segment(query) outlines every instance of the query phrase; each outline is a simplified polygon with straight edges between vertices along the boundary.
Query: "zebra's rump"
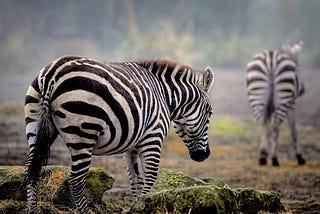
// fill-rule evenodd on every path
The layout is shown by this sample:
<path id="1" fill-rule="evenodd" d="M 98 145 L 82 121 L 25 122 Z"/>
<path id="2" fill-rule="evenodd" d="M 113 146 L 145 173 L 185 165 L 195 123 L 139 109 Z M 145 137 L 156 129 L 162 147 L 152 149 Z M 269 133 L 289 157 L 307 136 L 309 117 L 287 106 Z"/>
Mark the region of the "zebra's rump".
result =
<path id="1" fill-rule="evenodd" d="M 249 102 L 253 114 L 259 122 L 263 122 L 270 118 L 273 107 L 272 93 L 273 93 L 272 75 L 269 71 L 269 69 L 266 65 L 268 59 L 262 54 L 258 54 L 249 62 L 247 66 L 246 79 L 246 85 Z"/>
<path id="2" fill-rule="evenodd" d="M 277 109 L 281 109 L 281 111 L 285 113 L 299 94 L 299 80 L 297 74 L 297 65 L 295 60 L 289 55 L 280 51 L 265 51 L 255 55 L 252 60 L 248 63 L 246 76 L 247 90 L 248 97 L 251 108 L 254 115 L 259 122 L 263 122 L 267 119 L 269 119 L 272 113 Z"/>

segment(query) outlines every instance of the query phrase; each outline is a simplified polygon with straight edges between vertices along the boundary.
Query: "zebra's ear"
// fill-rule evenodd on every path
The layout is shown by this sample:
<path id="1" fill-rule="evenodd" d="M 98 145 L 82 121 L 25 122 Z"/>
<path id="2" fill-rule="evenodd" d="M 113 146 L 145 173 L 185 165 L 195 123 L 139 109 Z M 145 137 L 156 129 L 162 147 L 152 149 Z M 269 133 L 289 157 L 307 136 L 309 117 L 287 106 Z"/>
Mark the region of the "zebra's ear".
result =
<path id="1" fill-rule="evenodd" d="M 210 67 L 206 67 L 204 72 L 203 75 L 203 84 L 202 86 L 204 91 L 208 92 L 213 84 L 214 80 L 214 76 L 213 69 Z"/>

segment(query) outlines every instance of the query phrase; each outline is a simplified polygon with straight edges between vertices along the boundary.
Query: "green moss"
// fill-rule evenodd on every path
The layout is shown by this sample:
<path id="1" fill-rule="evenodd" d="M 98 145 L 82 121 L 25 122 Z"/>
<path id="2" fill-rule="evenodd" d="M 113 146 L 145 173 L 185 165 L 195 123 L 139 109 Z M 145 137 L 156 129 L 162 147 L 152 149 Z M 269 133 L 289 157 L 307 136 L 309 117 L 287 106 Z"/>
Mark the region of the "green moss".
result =
<path id="1" fill-rule="evenodd" d="M 68 181 L 70 174 L 70 168 L 63 166 L 48 166 L 42 171 L 38 189 L 38 206 L 42 213 L 56 213 L 60 210 L 67 211 L 75 208 L 71 195 Z M 16 210 L 20 209 L 20 205 L 25 208 L 25 203 L 21 203 L 17 200 L 26 201 L 26 191 L 23 185 L 24 177 L 24 167 L 10 166 L 3 167 L 0 167 L 0 200 L 8 201 L 9 199 L 8 206 L 4 203 L 1 209 L 5 211 L 0 213 L 7 213 L 6 210 L 13 210 L 11 213 L 21 213 L 14 211 L 16 208 Z M 102 195 L 106 190 L 111 189 L 114 179 L 106 173 L 103 169 L 93 167 L 89 169 L 87 180 L 87 198 L 92 210 L 104 210 L 104 204 L 102 201 Z"/>
<path id="2" fill-rule="evenodd" d="M 211 178 L 202 178 L 200 179 L 207 183 L 207 185 L 211 185 L 219 187 L 223 187 L 230 188 L 228 185 L 223 182 L 222 181 Z"/>
<path id="3" fill-rule="evenodd" d="M 252 189 L 244 188 L 240 188 L 242 189 L 235 189 L 234 191 L 235 193 L 236 191 L 239 204 L 239 207 L 240 211 L 245 212 L 252 213 L 256 213 L 261 210 L 267 211 L 274 212 L 284 211 L 284 208 L 280 201 L 280 197 L 279 193 L 272 191 L 260 191 Z"/>
<path id="4" fill-rule="evenodd" d="M 228 188 L 223 188 L 212 186 L 194 186 L 192 187 L 187 187 L 167 190 L 149 194 L 141 197 L 133 206 L 133 211 L 137 213 L 167 213 L 165 212 L 174 213 L 231 213 L 237 210 L 236 195 Z"/>
<path id="5" fill-rule="evenodd" d="M 158 179 L 150 194 L 141 196 L 135 203 L 132 210 L 136 213 L 146 214 L 147 213 L 242 213 L 257 213 L 261 211 L 274 212 L 282 212 L 284 209 L 280 201 L 280 197 L 278 193 L 270 191 L 260 191 L 252 189 L 232 189 L 221 181 L 210 178 L 200 179 L 191 177 L 180 172 L 176 172 L 166 169 L 161 169 Z"/>
<path id="6" fill-rule="evenodd" d="M 204 185 L 207 183 L 206 182 L 202 180 L 197 178 L 193 178 L 184 174 L 185 173 L 180 172 L 176 172 L 172 170 L 166 169 L 161 169 L 159 173 L 157 180 L 153 187 L 152 191 L 154 192 L 165 189 L 169 189 L 187 187 L 197 185 Z"/>
<path id="7" fill-rule="evenodd" d="M 105 191 L 111 189 L 113 184 L 114 180 L 112 177 L 105 173 L 106 172 L 102 169 L 97 167 L 91 167 L 88 173 L 87 180 L 87 200 L 90 202 L 100 202 L 103 195 Z"/>

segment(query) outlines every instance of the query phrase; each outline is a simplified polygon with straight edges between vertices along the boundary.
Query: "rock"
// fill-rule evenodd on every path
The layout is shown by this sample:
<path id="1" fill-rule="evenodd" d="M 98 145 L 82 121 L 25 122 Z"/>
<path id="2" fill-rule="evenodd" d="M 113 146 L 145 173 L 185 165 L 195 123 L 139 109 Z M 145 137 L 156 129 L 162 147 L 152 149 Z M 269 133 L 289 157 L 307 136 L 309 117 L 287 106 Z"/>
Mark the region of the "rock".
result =
<path id="1" fill-rule="evenodd" d="M 151 193 L 140 197 L 134 204 L 132 209 L 133 213 L 139 213 L 143 214 L 152 213 L 221 213 L 256 213 L 260 211 L 279 212 L 283 211 L 284 207 L 280 202 L 280 197 L 278 193 L 270 191 L 260 191 L 252 189 L 232 189 L 221 181 L 210 178 L 201 179 L 188 176 L 180 172 L 175 172 L 171 170 L 164 169 L 159 172 L 158 179 L 153 188 Z"/>
<path id="2" fill-rule="evenodd" d="M 128 213 L 130 210 L 134 200 L 133 196 L 131 192 L 131 189 L 127 187 L 128 188 L 120 187 L 115 187 L 117 188 L 112 188 L 112 189 L 105 192 L 103 198 L 104 201 L 106 206 L 106 213 L 118 213 L 116 214 L 124 213 Z"/>
<path id="3" fill-rule="evenodd" d="M 70 168 L 63 166 L 48 166 L 42 172 L 42 177 L 40 180 L 38 188 L 38 196 L 39 206 L 42 211 L 47 209 L 56 210 L 55 206 L 63 210 L 69 210 L 75 208 L 71 195 L 69 187 L 68 180 L 70 173 Z M 26 204 L 26 191 L 23 185 L 24 177 L 24 166 L 0 166 L 0 213 L 12 213 L 4 211 L 8 210 L 21 209 L 21 207 L 25 208 Z M 91 167 L 88 173 L 87 182 L 87 187 L 86 196 L 90 206 L 94 208 L 104 205 L 102 198 L 103 194 L 106 190 L 111 189 L 114 179 L 106 173 L 103 169 L 95 167 Z M 8 207 L 3 205 L 8 204 Z"/>
<path id="4" fill-rule="evenodd" d="M 236 196 L 231 189 L 218 187 L 211 185 L 206 186 L 198 186 L 186 187 L 175 189 L 170 189 L 153 193 L 140 197 L 138 201 L 134 204 L 133 209 L 133 213 L 195 213 L 199 214 L 214 213 L 231 213 L 237 210 L 237 205 Z"/>
<path id="5" fill-rule="evenodd" d="M 242 212 L 247 213 L 257 213 L 261 210 L 270 212 L 275 213 L 285 209 L 284 208 L 280 201 L 280 197 L 279 193 L 272 191 L 264 191 L 260 190 L 260 191 L 252 189 L 244 188 L 240 188 L 242 189 L 234 189 L 234 192 L 238 193 L 237 194 L 237 198 L 239 206 L 239 210 Z"/>
<path id="6" fill-rule="evenodd" d="M 128 198 L 127 201 L 131 201 L 129 198 L 129 189 L 119 191 L 115 189 L 106 193 L 108 202 L 104 203 L 101 198 L 103 194 L 106 190 L 111 189 L 114 179 L 105 173 L 102 169 L 93 167 L 89 170 L 87 182 L 87 196 L 91 209 L 95 213 L 125 213 L 130 210 L 134 213 L 146 214 L 153 213 L 195 213 L 199 214 L 204 213 L 257 213 L 262 211 L 271 212 L 283 212 L 284 208 L 280 201 L 280 197 L 279 193 L 271 191 L 261 191 L 247 188 L 237 189 L 232 189 L 226 184 L 221 181 L 210 178 L 197 178 L 191 177 L 181 172 L 177 172 L 166 169 L 162 169 L 154 186 L 149 194 L 141 196 L 133 205 L 132 209 L 125 203 L 118 203 L 118 198 Z M 43 171 L 38 190 L 38 206 L 40 213 L 59 213 L 62 211 L 72 212 L 75 207 L 72 201 L 68 184 L 68 179 L 70 172 L 69 167 L 59 166 L 49 166 Z M 24 177 L 24 167 L 20 166 L 14 166 L 6 167 L 0 166 L 0 213 L 26 213 L 26 199 L 25 190 L 22 185 Z"/>

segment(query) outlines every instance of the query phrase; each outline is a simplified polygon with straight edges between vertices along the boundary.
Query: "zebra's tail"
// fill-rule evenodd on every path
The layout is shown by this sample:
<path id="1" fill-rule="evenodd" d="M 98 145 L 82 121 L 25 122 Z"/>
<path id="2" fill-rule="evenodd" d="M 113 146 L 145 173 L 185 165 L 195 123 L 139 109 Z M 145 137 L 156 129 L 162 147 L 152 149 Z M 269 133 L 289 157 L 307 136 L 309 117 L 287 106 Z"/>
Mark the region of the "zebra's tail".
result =
<path id="1" fill-rule="evenodd" d="M 35 142 L 30 149 L 29 157 L 27 163 L 26 173 L 25 180 L 25 184 L 36 183 L 39 179 L 41 170 L 43 166 L 46 166 L 50 155 L 50 147 L 53 141 L 53 134 L 55 131 L 55 127 L 51 116 L 50 109 L 48 104 L 49 102 L 45 99 L 42 103 L 37 122 Z"/>
<path id="2" fill-rule="evenodd" d="M 270 81 L 269 84 L 269 92 L 267 96 L 267 102 L 265 112 L 264 121 L 262 122 L 266 123 L 266 122 L 271 120 L 272 114 L 274 110 L 274 85 L 272 80 L 268 80 Z"/>

